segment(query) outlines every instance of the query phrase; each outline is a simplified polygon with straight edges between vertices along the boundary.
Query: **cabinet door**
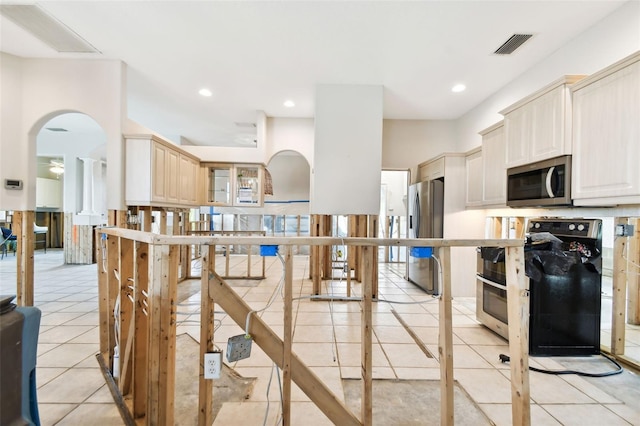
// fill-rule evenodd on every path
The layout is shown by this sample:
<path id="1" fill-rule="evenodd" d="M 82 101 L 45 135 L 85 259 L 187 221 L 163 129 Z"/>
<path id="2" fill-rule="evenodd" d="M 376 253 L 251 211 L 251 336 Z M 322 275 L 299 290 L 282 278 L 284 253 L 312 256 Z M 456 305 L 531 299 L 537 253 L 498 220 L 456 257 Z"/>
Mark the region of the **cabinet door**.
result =
<path id="1" fill-rule="evenodd" d="M 465 205 L 468 207 L 481 206 L 483 201 L 483 187 L 482 183 L 483 169 L 483 151 L 479 151 L 469 155 L 465 158 L 466 178 L 466 200 Z"/>
<path id="2" fill-rule="evenodd" d="M 633 196 L 640 195 L 640 137 L 640 111 L 640 61 L 574 92 L 573 97 L 573 151 L 572 198 L 577 199 L 608 197 Z"/>
<path id="3" fill-rule="evenodd" d="M 156 143 L 151 143 L 152 157 L 151 183 L 152 193 L 152 201 L 159 202 L 166 201 L 167 197 L 166 188 L 166 179 L 167 149 L 163 145 Z"/>
<path id="4" fill-rule="evenodd" d="M 533 112 L 528 104 L 507 114 L 504 120 L 505 124 L 506 150 L 506 167 L 512 167 L 525 164 L 529 161 L 529 147 L 532 143 L 533 121 Z"/>
<path id="5" fill-rule="evenodd" d="M 234 205 L 262 205 L 262 195 L 263 190 L 262 185 L 262 169 L 258 166 L 246 166 L 236 166 L 235 171 L 236 177 L 235 194 Z"/>
<path id="6" fill-rule="evenodd" d="M 541 96 L 533 101 L 530 106 L 532 109 L 532 126 L 530 130 L 532 137 L 529 146 L 529 162 L 539 161 L 570 153 L 570 150 L 565 150 L 564 130 L 565 128 L 565 101 L 564 97 L 567 89 L 563 85 Z"/>
<path id="7" fill-rule="evenodd" d="M 499 127 L 494 130 L 484 135 L 482 144 L 483 180 L 483 204 L 498 204 L 502 205 L 506 204 L 506 178 L 505 155 L 505 146 L 504 127 Z"/>
<path id="8" fill-rule="evenodd" d="M 177 152 L 167 148 L 166 153 L 166 166 L 165 170 L 166 200 L 168 202 L 175 203 L 179 202 L 179 162 L 180 154 Z"/>
<path id="9" fill-rule="evenodd" d="M 197 204 L 197 199 L 198 181 L 197 177 L 199 165 L 196 161 L 189 157 L 181 154 L 180 156 L 179 179 L 179 187 L 180 189 L 179 194 L 180 202 L 193 205 Z"/>

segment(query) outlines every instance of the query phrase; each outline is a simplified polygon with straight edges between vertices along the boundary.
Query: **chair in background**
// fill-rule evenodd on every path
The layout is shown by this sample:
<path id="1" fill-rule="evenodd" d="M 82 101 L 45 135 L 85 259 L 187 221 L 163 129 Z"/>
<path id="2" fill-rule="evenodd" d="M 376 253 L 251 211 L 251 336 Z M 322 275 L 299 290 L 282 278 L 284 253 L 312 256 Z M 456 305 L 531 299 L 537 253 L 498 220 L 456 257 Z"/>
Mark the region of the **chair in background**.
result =
<path id="1" fill-rule="evenodd" d="M 16 249 L 17 239 L 16 235 L 13 235 L 12 230 L 4 227 L 0 227 L 2 235 L 0 239 L 0 259 L 3 259 L 6 254 L 7 256 L 7 251 L 9 246 L 11 245 L 13 249 L 15 256 Z"/>

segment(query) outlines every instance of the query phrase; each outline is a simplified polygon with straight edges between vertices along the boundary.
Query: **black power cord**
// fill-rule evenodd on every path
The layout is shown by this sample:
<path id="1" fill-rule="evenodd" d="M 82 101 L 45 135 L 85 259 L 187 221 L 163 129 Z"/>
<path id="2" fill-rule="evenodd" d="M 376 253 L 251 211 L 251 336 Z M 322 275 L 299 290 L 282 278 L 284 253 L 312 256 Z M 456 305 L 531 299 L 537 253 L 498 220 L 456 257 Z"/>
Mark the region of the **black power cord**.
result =
<path id="1" fill-rule="evenodd" d="M 603 377 L 615 375 L 622 373 L 624 371 L 622 366 L 616 361 L 612 358 L 601 352 L 601 355 L 607 359 L 615 365 L 617 369 L 613 371 L 606 372 L 600 373 L 591 373 L 572 370 L 548 370 L 540 369 L 535 367 L 529 366 L 529 369 L 532 371 L 538 372 L 546 374 L 558 375 L 573 374 L 581 376 L 592 377 Z M 500 354 L 499 358 L 502 363 L 506 363 L 510 361 L 510 357 L 504 354 Z"/>

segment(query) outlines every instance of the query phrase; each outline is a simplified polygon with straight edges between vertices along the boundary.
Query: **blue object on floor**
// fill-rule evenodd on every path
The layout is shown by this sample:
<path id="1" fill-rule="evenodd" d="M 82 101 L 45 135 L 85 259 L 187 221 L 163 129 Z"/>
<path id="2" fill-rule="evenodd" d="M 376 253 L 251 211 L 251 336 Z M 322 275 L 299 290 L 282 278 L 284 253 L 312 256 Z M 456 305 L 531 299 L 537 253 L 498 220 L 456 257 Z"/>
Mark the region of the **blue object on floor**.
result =
<path id="1" fill-rule="evenodd" d="M 410 250 L 410 256 L 417 258 L 428 258 L 432 256 L 433 252 L 433 248 L 431 247 L 411 247 Z"/>
<path id="2" fill-rule="evenodd" d="M 36 372 L 37 346 L 41 313 L 37 307 L 17 307 L 11 301 L 15 298 L 15 294 L 14 295 L 0 296 L 0 384 L 0 424 L 15 425 L 40 425 L 37 399 Z"/>
<path id="3" fill-rule="evenodd" d="M 276 245 L 260 245 L 260 255 L 263 256 L 276 256 L 278 252 L 278 246 Z"/>

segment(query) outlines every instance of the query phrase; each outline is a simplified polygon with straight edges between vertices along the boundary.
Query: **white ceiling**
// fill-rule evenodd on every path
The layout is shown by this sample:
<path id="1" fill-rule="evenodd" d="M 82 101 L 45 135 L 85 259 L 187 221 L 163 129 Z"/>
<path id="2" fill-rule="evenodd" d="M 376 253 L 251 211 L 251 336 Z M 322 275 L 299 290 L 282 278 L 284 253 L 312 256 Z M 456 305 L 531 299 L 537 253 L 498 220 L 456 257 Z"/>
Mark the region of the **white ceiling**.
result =
<path id="1" fill-rule="evenodd" d="M 4 17 L 0 17 L 0 50 L 22 57 L 120 59 L 128 65 L 128 114 L 131 119 L 168 137 L 183 137 L 196 144 L 229 146 L 248 133 L 234 123 L 255 122 L 256 111 L 262 110 L 270 117 L 313 117 L 315 87 L 319 84 L 367 84 L 384 86 L 384 117 L 398 119 L 456 119 L 515 78 L 625 3 L 617 0 L 587 1 L 477 1 L 470 1 L 162 1 L 42 1 L 37 4 L 97 48 L 102 53 L 84 54 L 58 53 Z M 499 56 L 492 53 L 514 33 L 530 33 L 535 35 L 511 56 Z M 452 93 L 450 89 L 455 83 L 464 83 L 469 88 L 463 93 Z M 206 86 L 214 93 L 212 97 L 202 98 L 197 91 Z M 295 108 L 284 108 L 283 103 L 288 98 L 296 103 Z M 0 0 L 2 4 L 22 2 Z"/>

